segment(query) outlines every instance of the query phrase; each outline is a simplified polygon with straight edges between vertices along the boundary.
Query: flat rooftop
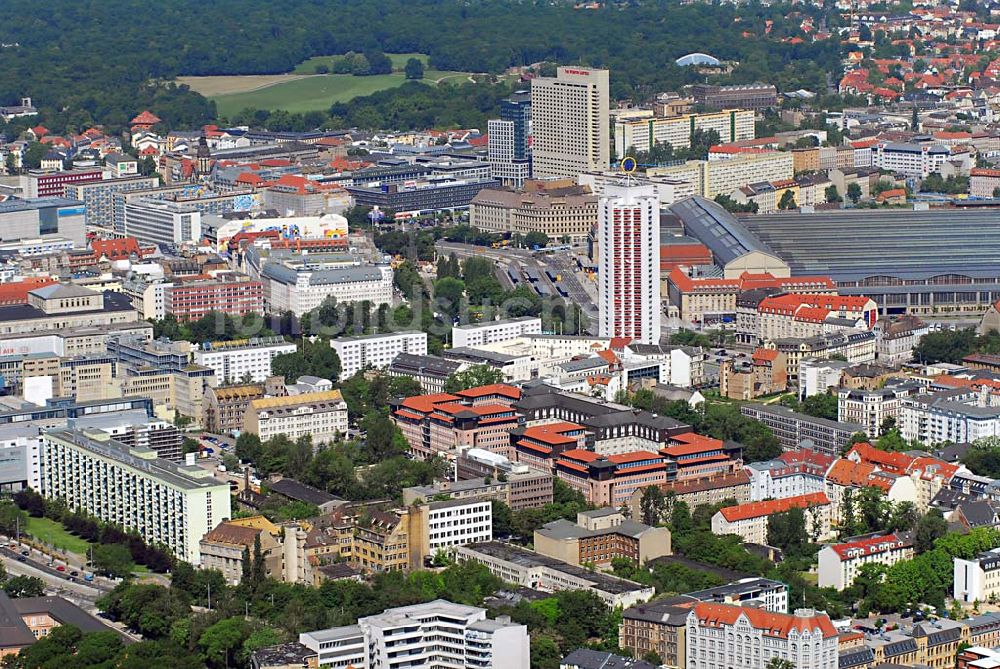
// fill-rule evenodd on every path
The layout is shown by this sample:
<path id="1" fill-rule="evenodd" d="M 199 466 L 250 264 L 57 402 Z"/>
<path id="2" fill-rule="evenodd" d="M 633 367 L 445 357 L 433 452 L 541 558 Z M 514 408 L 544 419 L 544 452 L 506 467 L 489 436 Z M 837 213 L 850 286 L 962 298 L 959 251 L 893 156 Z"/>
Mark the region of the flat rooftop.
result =
<path id="1" fill-rule="evenodd" d="M 530 551 L 507 544 L 493 541 L 466 545 L 464 548 L 507 561 L 526 568 L 544 566 L 574 576 L 592 583 L 594 588 L 612 594 L 621 594 L 645 589 L 647 586 L 621 578 L 614 577 L 597 572 L 592 572 L 584 568 L 576 566 Z"/>

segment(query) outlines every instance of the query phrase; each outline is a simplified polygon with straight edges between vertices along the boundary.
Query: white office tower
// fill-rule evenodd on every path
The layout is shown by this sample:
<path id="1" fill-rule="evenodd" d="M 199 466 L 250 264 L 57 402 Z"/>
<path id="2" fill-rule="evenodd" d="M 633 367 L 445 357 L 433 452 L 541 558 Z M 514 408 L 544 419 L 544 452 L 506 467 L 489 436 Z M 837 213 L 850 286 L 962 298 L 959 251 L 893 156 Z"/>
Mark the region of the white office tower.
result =
<path id="1" fill-rule="evenodd" d="M 641 343 L 659 344 L 661 304 L 660 298 L 659 237 L 659 202 L 654 185 L 632 185 L 620 184 L 607 186 L 598 208 L 599 274 L 598 280 L 599 300 L 599 336 L 604 337 L 629 337 Z"/>
<path id="2" fill-rule="evenodd" d="M 610 159 L 609 83 L 609 71 L 574 67 L 559 67 L 556 78 L 536 78 L 531 83 L 532 152 L 533 176 L 541 178 L 570 177 L 574 179 L 584 172 L 608 170 Z"/>

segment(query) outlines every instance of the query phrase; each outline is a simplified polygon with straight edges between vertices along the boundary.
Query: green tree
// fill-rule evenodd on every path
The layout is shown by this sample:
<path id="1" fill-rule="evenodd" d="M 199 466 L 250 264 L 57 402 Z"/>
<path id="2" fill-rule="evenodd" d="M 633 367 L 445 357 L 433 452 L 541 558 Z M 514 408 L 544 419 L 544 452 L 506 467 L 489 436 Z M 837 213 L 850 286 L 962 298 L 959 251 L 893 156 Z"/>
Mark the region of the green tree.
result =
<path id="1" fill-rule="evenodd" d="M 99 544 L 92 549 L 92 560 L 95 570 L 103 574 L 113 577 L 125 577 L 130 576 L 135 566 L 129 549 L 121 544 Z"/>
<path id="2" fill-rule="evenodd" d="M 563 656 L 557 643 L 549 636 L 533 636 L 530 641 L 530 656 L 532 669 L 559 669 L 561 660 Z"/>
<path id="3" fill-rule="evenodd" d="M 459 279 L 450 276 L 434 282 L 434 296 L 438 310 L 454 318 L 458 317 L 461 312 L 465 290 L 465 283 Z"/>
<path id="4" fill-rule="evenodd" d="M 847 197 L 852 203 L 856 205 L 860 200 L 862 196 L 862 191 L 859 184 L 855 182 L 853 182 L 848 185 L 847 190 Z"/>
<path id="5" fill-rule="evenodd" d="M 494 537 L 507 537 L 511 535 L 513 531 L 513 514 L 510 507 L 503 502 L 496 500 L 492 500 L 492 532 Z"/>
<path id="6" fill-rule="evenodd" d="M 263 584 L 267 577 L 266 565 L 261 546 L 260 534 L 259 533 L 254 537 L 253 554 L 252 558 L 253 562 L 251 577 L 251 582 L 254 589 Z"/>
<path id="7" fill-rule="evenodd" d="M 795 209 L 797 206 L 794 193 L 789 188 L 782 193 L 778 203 L 778 209 L 783 211 L 788 210 Z"/>
<path id="8" fill-rule="evenodd" d="M 424 73 L 424 66 L 422 60 L 415 58 L 409 58 L 405 65 L 404 71 L 406 79 L 411 80 L 416 80 L 423 79 Z"/>
<path id="9" fill-rule="evenodd" d="M 837 186 L 832 184 L 825 189 L 825 196 L 826 202 L 830 203 L 834 203 L 841 202 L 842 199 L 838 191 Z"/>
<path id="10" fill-rule="evenodd" d="M 247 635 L 247 622 L 241 617 L 223 618 L 203 631 L 198 640 L 198 644 L 209 663 L 213 667 L 231 667 L 234 663 L 236 651 L 241 648 Z"/>
<path id="11" fill-rule="evenodd" d="M 931 509 L 924 514 L 918 521 L 915 529 L 914 544 L 914 549 L 918 554 L 926 552 L 932 548 L 937 540 L 947 534 L 948 526 L 940 510 L 936 509 Z"/>
<path id="12" fill-rule="evenodd" d="M 453 393 L 482 386 L 503 383 L 504 379 L 502 371 L 487 365 L 473 365 L 467 369 L 451 375 L 444 384 L 444 392 Z"/>
<path id="13" fill-rule="evenodd" d="M 640 498 L 641 522 L 652 527 L 658 525 L 663 514 L 666 509 L 667 500 L 662 490 L 656 485 L 644 487 Z"/>
<path id="14" fill-rule="evenodd" d="M 28 514 L 19 508 L 13 501 L 8 500 L 4 500 L 0 502 L 0 531 L 10 536 L 14 536 L 17 531 L 25 532 L 27 524 Z"/>
<path id="15" fill-rule="evenodd" d="M 795 669 L 795 664 L 791 661 L 774 655 L 765 666 L 765 669 Z"/>
<path id="16" fill-rule="evenodd" d="M 40 597 L 45 594 L 45 583 L 40 578 L 28 576 L 18 575 L 9 578 L 2 586 L 3 591 L 11 598 L 17 598 Z"/>
<path id="17" fill-rule="evenodd" d="M 547 246 L 549 242 L 549 238 L 547 234 L 537 231 L 531 231 L 525 235 L 524 240 L 525 243 L 528 248 L 543 248 Z"/>

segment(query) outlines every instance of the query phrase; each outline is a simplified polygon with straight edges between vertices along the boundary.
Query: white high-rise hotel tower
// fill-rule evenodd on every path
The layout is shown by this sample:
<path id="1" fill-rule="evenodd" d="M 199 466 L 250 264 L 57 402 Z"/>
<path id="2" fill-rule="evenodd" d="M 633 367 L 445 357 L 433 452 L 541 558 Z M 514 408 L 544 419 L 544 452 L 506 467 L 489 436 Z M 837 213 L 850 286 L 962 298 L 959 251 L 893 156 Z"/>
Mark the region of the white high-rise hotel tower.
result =
<path id="1" fill-rule="evenodd" d="M 630 337 L 642 343 L 659 344 L 661 310 L 659 256 L 660 234 L 658 197 L 654 185 L 633 185 L 626 182 L 618 185 L 609 184 L 599 202 L 598 221 L 599 255 L 599 334 L 603 337 Z"/>

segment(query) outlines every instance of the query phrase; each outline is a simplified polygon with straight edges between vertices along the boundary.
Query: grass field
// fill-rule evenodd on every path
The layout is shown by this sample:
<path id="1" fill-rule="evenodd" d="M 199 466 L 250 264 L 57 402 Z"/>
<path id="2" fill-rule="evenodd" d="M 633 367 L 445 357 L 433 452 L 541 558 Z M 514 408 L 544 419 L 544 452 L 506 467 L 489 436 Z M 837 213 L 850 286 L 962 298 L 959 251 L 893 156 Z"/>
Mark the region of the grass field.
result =
<path id="1" fill-rule="evenodd" d="M 325 111 L 335 102 L 346 102 L 356 97 L 370 95 L 376 92 L 400 86 L 407 80 L 401 72 L 385 75 L 362 76 L 342 75 L 323 75 L 303 76 L 278 83 L 262 86 L 246 92 L 213 95 L 192 85 L 193 88 L 213 99 L 221 116 L 229 117 L 247 108 L 282 110 L 292 112 Z M 438 82 L 445 79 L 465 79 L 468 75 L 463 73 L 432 71 L 426 71 L 423 81 L 427 83 Z"/>
<path id="2" fill-rule="evenodd" d="M 44 543 L 56 546 L 73 553 L 85 554 L 91 544 L 81 538 L 71 534 L 59 523 L 50 519 L 29 517 L 27 529 L 27 533 Z"/>
<path id="3" fill-rule="evenodd" d="M 332 56 L 310 58 L 297 66 L 291 74 L 222 76 L 181 77 L 177 80 L 216 102 L 219 114 L 224 117 L 230 117 L 246 108 L 281 110 L 296 113 L 327 110 L 334 102 L 345 102 L 357 97 L 400 86 L 407 81 L 402 71 L 408 58 L 415 57 L 427 63 L 428 57 L 422 54 L 408 53 L 404 54 L 387 54 L 393 62 L 394 73 L 385 75 L 359 76 L 340 74 L 315 75 L 315 65 L 322 63 L 328 64 Z M 423 81 L 427 83 L 439 83 L 445 80 L 465 80 L 469 73 L 426 70 Z"/>

